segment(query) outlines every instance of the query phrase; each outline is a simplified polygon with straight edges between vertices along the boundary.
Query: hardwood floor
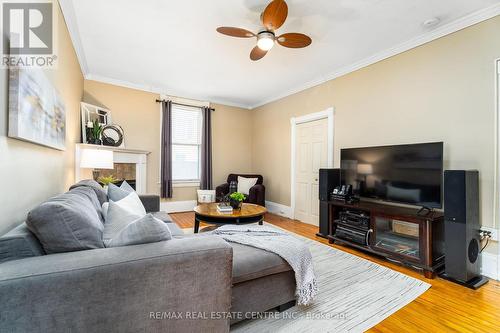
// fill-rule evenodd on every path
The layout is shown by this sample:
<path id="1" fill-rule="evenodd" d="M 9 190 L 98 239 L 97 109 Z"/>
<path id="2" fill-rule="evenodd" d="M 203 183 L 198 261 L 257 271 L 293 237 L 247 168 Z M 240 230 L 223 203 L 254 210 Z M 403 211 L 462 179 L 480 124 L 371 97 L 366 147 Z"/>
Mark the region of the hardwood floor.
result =
<path id="1" fill-rule="evenodd" d="M 371 329 L 367 332 L 486 332 L 500 332 L 500 282 L 491 280 L 483 287 L 476 291 L 461 286 L 439 278 L 433 279 L 427 279 L 420 273 L 350 248 L 338 245 L 330 245 L 327 240 L 315 236 L 317 227 L 271 214 L 266 214 L 265 221 L 292 232 L 364 258 L 405 274 L 425 281 L 433 285 L 430 289 L 414 301 Z M 174 221 L 182 228 L 194 227 L 194 212 L 184 213 L 171 214 Z"/>

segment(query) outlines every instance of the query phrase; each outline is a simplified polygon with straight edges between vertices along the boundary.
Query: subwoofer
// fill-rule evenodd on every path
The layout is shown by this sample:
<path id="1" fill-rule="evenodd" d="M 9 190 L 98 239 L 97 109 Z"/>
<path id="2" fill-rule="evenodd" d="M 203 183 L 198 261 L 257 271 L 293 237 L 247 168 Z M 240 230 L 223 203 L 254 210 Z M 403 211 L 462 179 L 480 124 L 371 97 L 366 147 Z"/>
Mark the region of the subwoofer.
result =
<path id="1" fill-rule="evenodd" d="M 316 236 L 318 236 L 326 238 L 329 233 L 329 206 L 327 202 L 330 200 L 330 195 L 335 187 L 340 186 L 341 180 L 341 169 L 319 169 L 319 198 L 320 202 L 319 213 L 319 231 Z"/>
<path id="2" fill-rule="evenodd" d="M 481 265 L 480 246 L 479 195 L 479 172 L 475 170 L 446 170 L 444 173 L 444 204 L 445 226 L 445 270 L 443 277 L 475 289 L 476 289 L 488 281 L 480 273 Z"/>

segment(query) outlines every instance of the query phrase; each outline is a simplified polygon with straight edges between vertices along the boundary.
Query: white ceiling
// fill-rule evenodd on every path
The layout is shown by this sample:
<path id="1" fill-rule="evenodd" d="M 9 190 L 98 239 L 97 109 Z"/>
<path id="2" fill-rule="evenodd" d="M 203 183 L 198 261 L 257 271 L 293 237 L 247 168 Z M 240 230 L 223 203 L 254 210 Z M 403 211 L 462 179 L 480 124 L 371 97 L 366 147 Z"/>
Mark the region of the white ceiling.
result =
<path id="1" fill-rule="evenodd" d="M 182 0 L 178 1 L 152 0 L 135 1 L 115 0 L 60 0 L 61 6 L 83 70 L 87 78 L 173 95 L 251 108 L 325 81 L 490 17 L 500 14 L 500 0 L 287 0 L 289 11 L 288 19 L 278 32 L 302 32 L 312 37 L 313 45 L 304 49 L 292 49 L 276 46 L 260 61 L 252 62 L 248 55 L 256 40 L 231 38 L 218 34 L 215 29 L 219 26 L 232 26 L 245 28 L 257 32 L 260 28 L 259 15 L 270 0 Z M 422 26 L 423 21 L 437 16 L 441 21 L 438 26 L 430 29 Z"/>

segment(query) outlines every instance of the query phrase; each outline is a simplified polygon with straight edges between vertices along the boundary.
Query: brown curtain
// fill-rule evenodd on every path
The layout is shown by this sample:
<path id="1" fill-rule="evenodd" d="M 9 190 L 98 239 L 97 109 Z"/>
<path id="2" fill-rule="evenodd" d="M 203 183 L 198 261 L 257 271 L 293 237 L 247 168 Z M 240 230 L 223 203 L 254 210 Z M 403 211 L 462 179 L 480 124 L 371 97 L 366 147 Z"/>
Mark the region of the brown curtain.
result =
<path id="1" fill-rule="evenodd" d="M 201 170 L 200 189 L 205 190 L 210 190 L 213 188 L 212 177 L 212 146 L 211 123 L 211 115 L 213 110 L 208 107 L 203 107 L 202 110 L 203 119 L 202 130 L 201 160 Z"/>
<path id="2" fill-rule="evenodd" d="M 172 198 L 172 101 L 162 101 L 162 122 L 161 145 L 161 198 Z"/>

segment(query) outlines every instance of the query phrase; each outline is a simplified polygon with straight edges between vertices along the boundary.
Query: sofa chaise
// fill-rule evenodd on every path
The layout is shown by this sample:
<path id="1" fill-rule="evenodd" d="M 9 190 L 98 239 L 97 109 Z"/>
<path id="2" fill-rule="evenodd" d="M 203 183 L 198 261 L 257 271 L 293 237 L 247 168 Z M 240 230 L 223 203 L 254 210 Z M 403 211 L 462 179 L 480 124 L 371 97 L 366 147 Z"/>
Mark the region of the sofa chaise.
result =
<path id="1" fill-rule="evenodd" d="M 148 244 L 109 248 L 101 248 L 61 253 L 46 254 L 42 245 L 24 222 L 0 238 L 0 331 L 17 332 L 139 332 L 228 332 L 230 324 L 247 318 L 252 313 L 275 309 L 282 310 L 294 304 L 295 296 L 295 276 L 289 265 L 281 258 L 275 254 L 247 246 L 228 243 L 213 235 L 184 235 L 167 214 L 159 211 L 160 205 L 159 196 L 139 196 L 147 209 L 168 224 L 173 236 L 171 240 Z M 73 185 L 68 193 L 81 186 L 93 188 L 101 200 L 108 200 L 92 180 Z"/>

